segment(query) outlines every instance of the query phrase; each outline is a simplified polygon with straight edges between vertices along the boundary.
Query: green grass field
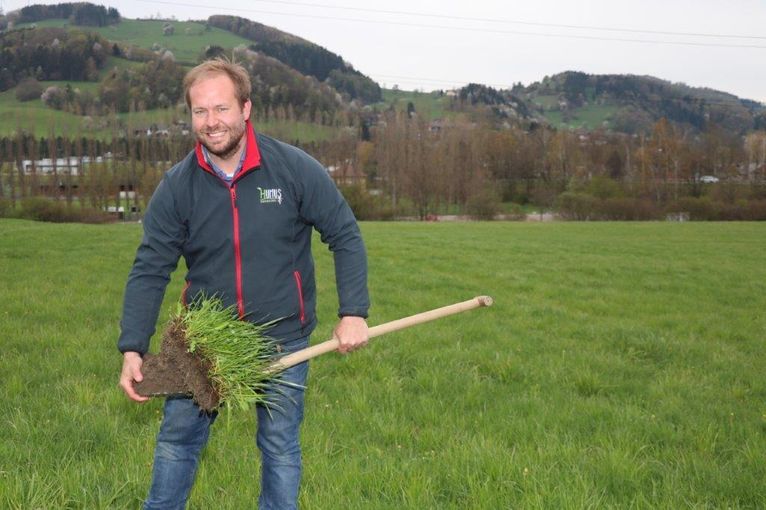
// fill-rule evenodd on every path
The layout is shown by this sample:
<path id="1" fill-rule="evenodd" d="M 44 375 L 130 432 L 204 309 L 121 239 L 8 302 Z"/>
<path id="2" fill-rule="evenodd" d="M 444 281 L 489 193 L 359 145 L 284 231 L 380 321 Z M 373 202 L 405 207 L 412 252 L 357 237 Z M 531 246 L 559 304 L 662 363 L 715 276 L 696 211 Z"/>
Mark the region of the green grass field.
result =
<path id="1" fill-rule="evenodd" d="M 383 89 L 383 102 L 376 105 L 382 109 L 392 106 L 398 111 L 406 111 L 408 103 L 412 102 L 415 109 L 418 114 L 430 120 L 456 116 L 456 113 L 448 111 L 449 104 L 451 99 L 445 95 L 440 96 L 437 92 L 425 92 L 411 91 L 387 89 Z"/>
<path id="2" fill-rule="evenodd" d="M 763 341 L 766 336 L 766 226 L 762 223 L 362 223 L 370 260 L 371 325 L 483 294 L 493 295 L 496 305 L 375 339 L 366 349 L 343 358 L 331 353 L 312 362 L 303 435 L 305 473 L 300 502 L 306 509 L 691 508 L 766 508 L 766 358 Z M 0 362 L 3 372 L 0 402 L 4 438 L 0 444 L 0 508 L 138 508 L 148 487 L 154 438 L 160 419 L 160 400 L 135 406 L 116 388 L 121 359 L 115 348 L 123 288 L 141 232 L 137 224 L 82 226 L 0 220 Z M 189 508 L 252 509 L 258 492 L 259 463 L 253 439 L 254 417 L 237 411 L 216 425 L 201 465 Z M 330 254 L 316 244 L 321 324 L 313 341 L 327 340 L 334 321 L 335 297 Z M 180 296 L 179 274 L 169 288 L 162 321 Z"/>
<path id="3" fill-rule="evenodd" d="M 228 50 L 241 45 L 250 46 L 253 42 L 227 31 L 212 27 L 206 32 L 204 25 L 196 22 L 176 21 L 170 22 L 174 29 L 174 34 L 170 36 L 163 36 L 163 27 L 166 21 L 158 20 L 133 20 L 125 19 L 115 26 L 94 29 L 108 39 L 134 45 L 149 50 L 155 43 L 171 51 L 177 60 L 183 62 L 197 63 L 201 54 L 207 46 L 214 45 L 220 46 Z"/>
<path id="4" fill-rule="evenodd" d="M 32 134 L 38 138 L 46 138 L 50 135 L 76 137 L 81 136 L 108 141 L 112 139 L 113 134 L 132 126 L 148 126 L 152 124 L 169 125 L 176 118 L 180 118 L 185 115 L 172 109 L 158 109 L 133 113 L 91 117 L 53 109 L 46 106 L 42 100 L 33 100 L 21 103 L 16 100 L 16 87 L 0 93 L 0 137 L 6 136 L 13 137 L 19 130 Z M 45 81 L 40 83 L 45 87 L 56 85 L 64 87 L 68 84 L 77 89 L 88 90 L 97 95 L 98 90 L 98 82 Z M 121 63 L 127 61 L 117 60 Z"/>
<path id="5" fill-rule="evenodd" d="M 124 19 L 117 25 L 102 27 L 72 27 L 78 29 L 96 32 L 100 34 L 108 40 L 130 45 L 149 50 L 155 44 L 170 50 L 178 61 L 196 63 L 200 55 L 208 45 L 217 45 L 229 50 L 240 45 L 250 46 L 253 42 L 227 31 L 212 26 L 209 31 L 205 31 L 204 24 L 188 21 L 169 21 L 174 28 L 174 34 L 166 37 L 163 33 L 163 27 L 167 21 L 161 20 L 146 20 Z M 34 23 L 39 27 L 69 27 L 67 20 L 50 19 Z"/>
<path id="6" fill-rule="evenodd" d="M 51 134 L 51 130 L 57 136 L 75 133 L 88 133 L 83 127 L 83 118 L 67 112 L 59 111 L 46 107 L 42 100 L 34 100 L 22 103 L 16 100 L 16 89 L 14 88 L 0 93 L 0 136 L 13 136 L 19 129 L 33 134 L 37 137 L 45 137 Z M 83 82 L 70 82 L 74 87 Z M 44 87 L 50 82 L 43 82 Z"/>
<path id="7" fill-rule="evenodd" d="M 571 113 L 571 118 L 567 121 L 564 120 L 562 112 L 558 110 L 558 104 L 559 98 L 556 96 L 536 96 L 533 101 L 544 108 L 544 115 L 551 124 L 561 129 L 579 129 L 594 130 L 604 127 L 604 121 L 608 122 L 618 111 L 620 107 L 610 104 L 606 104 L 602 105 L 590 103 L 586 106 L 575 108 Z"/>
<path id="8" fill-rule="evenodd" d="M 168 126 L 178 119 L 189 120 L 188 114 L 178 109 L 159 109 L 91 118 L 49 108 L 40 99 L 21 103 L 15 99 L 16 88 L 0 93 L 0 137 L 6 136 L 13 137 L 19 130 L 33 134 L 38 138 L 47 138 L 52 132 L 55 136 L 88 137 L 107 141 L 111 140 L 115 132 L 132 132 L 134 126 L 146 127 L 155 124 L 162 126 Z M 253 119 L 254 125 L 262 132 L 285 140 L 307 142 L 334 139 L 343 134 L 342 130 L 331 126 L 326 126 L 300 121 L 261 120 Z M 68 83 L 74 88 L 96 91 L 98 84 L 90 82 L 41 82 L 44 87 L 55 85 L 64 86 Z M 121 64 L 127 61 L 117 60 Z"/>

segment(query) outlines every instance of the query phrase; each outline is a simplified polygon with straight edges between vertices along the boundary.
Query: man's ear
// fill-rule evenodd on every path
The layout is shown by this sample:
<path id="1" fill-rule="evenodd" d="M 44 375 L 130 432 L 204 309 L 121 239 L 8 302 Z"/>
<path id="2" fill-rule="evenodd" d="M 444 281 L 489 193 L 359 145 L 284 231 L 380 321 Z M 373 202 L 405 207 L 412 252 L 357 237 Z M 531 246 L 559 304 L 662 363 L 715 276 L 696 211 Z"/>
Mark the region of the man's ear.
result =
<path id="1" fill-rule="evenodd" d="M 245 121 L 249 120 L 250 119 L 250 115 L 252 104 L 250 100 L 249 99 L 244 102 L 242 110 L 243 110 L 243 116 Z"/>

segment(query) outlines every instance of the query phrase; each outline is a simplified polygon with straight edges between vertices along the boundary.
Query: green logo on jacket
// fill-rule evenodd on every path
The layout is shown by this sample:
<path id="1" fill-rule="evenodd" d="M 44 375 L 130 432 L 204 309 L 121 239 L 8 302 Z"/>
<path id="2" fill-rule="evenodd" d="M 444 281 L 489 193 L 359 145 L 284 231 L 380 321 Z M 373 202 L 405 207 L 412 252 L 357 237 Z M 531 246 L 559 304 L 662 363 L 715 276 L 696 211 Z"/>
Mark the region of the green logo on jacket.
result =
<path id="1" fill-rule="evenodd" d="M 269 189 L 265 189 L 258 187 L 258 189 L 260 196 L 260 203 L 263 204 L 273 203 L 277 203 L 281 205 L 282 201 L 282 192 L 281 188 Z"/>

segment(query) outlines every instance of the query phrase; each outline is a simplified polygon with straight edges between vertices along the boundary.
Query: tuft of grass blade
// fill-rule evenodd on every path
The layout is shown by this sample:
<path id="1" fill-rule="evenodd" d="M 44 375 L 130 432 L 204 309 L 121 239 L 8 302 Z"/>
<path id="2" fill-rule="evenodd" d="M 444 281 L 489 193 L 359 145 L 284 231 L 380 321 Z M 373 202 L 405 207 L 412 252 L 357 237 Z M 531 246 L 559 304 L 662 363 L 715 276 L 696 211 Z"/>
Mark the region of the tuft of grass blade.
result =
<path id="1" fill-rule="evenodd" d="M 275 379 L 275 372 L 269 368 L 277 352 L 275 340 L 265 334 L 275 321 L 260 325 L 238 319 L 235 305 L 226 307 L 220 298 L 202 296 L 193 302 L 188 308 L 178 305 L 177 318 L 181 323 L 185 333 L 188 352 L 195 354 L 205 361 L 209 367 L 208 378 L 219 394 L 221 402 L 228 408 L 236 407 L 244 409 L 253 404 L 270 405 L 265 394 L 265 387 Z"/>

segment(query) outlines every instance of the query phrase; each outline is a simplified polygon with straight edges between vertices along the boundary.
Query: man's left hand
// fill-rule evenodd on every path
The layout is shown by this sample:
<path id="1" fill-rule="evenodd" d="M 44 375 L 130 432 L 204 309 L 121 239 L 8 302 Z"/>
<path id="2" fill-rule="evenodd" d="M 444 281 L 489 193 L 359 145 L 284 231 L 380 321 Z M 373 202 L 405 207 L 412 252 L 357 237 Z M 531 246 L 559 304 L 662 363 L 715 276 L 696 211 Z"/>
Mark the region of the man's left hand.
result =
<path id="1" fill-rule="evenodd" d="M 334 331 L 334 336 L 339 342 L 338 353 L 346 354 L 364 346 L 368 341 L 368 327 L 365 319 L 361 317 L 351 316 L 346 316 L 341 318 Z"/>

